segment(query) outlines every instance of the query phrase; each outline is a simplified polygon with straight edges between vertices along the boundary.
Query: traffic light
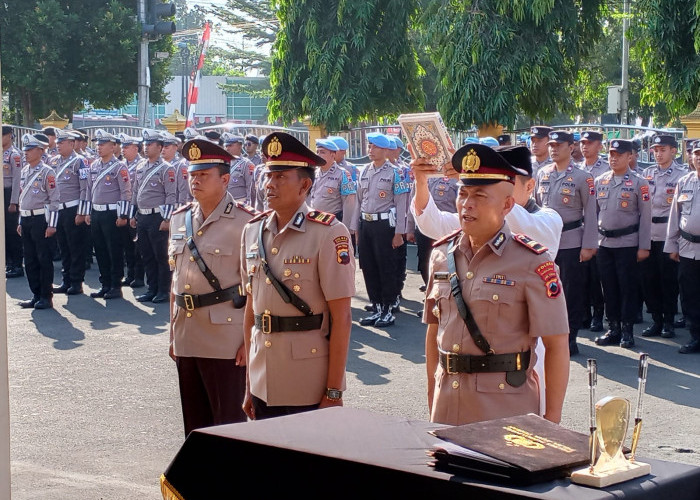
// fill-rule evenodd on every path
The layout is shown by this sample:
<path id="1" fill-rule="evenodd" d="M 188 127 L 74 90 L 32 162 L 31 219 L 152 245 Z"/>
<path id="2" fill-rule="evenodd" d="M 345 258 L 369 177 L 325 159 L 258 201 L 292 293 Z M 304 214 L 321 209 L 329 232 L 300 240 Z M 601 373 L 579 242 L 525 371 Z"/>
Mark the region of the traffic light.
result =
<path id="1" fill-rule="evenodd" d="M 166 19 L 174 17 L 176 12 L 176 7 L 174 3 L 164 3 L 159 0 L 147 0 L 146 5 L 146 24 L 143 25 L 143 32 L 148 35 L 156 35 L 171 34 L 176 31 L 176 27 L 175 22 Z"/>

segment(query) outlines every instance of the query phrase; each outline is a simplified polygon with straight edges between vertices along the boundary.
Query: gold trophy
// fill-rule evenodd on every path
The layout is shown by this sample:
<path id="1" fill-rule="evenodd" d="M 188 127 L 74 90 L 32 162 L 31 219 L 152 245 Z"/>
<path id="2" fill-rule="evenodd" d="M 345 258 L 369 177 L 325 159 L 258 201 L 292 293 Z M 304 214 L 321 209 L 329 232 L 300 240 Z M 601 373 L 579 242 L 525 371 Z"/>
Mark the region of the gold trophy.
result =
<path id="1" fill-rule="evenodd" d="M 626 458 L 622 450 L 627 434 L 630 417 L 630 404 L 628 400 L 620 397 L 607 396 L 594 404 L 597 378 L 597 366 L 595 360 L 588 360 L 590 404 L 590 451 L 591 461 L 590 466 L 573 472 L 571 476 L 572 482 L 589 486 L 600 488 L 630 480 L 650 473 L 650 465 L 636 460 L 635 456 L 642 424 L 641 410 L 649 360 L 648 354 L 642 352 L 639 363 L 638 396 L 630 458 Z"/>

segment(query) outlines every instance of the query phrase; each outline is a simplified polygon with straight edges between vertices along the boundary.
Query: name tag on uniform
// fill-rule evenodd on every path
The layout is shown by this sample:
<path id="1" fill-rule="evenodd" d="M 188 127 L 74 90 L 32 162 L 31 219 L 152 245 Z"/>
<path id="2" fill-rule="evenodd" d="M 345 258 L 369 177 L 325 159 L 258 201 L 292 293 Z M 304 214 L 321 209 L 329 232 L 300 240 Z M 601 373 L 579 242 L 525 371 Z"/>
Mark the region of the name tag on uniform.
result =
<path id="1" fill-rule="evenodd" d="M 171 239 L 176 240 L 181 240 L 185 238 L 185 235 L 183 234 L 173 234 L 171 238 Z"/>
<path id="2" fill-rule="evenodd" d="M 258 257 L 258 253 L 257 252 L 253 252 L 251 253 L 246 253 L 246 259 L 254 259 Z"/>
<path id="3" fill-rule="evenodd" d="M 447 272 L 434 272 L 433 277 L 434 281 L 449 281 L 449 273 Z"/>

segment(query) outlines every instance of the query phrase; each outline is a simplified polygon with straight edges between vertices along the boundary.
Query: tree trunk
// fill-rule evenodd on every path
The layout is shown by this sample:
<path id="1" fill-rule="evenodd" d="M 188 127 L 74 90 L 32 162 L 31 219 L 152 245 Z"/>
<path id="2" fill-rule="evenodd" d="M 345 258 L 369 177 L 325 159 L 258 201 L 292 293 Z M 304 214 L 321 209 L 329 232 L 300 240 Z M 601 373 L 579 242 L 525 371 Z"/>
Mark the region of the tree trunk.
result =
<path id="1" fill-rule="evenodd" d="M 32 107 L 32 96 L 31 92 L 23 88 L 19 89 L 20 98 L 22 105 L 22 121 L 24 126 L 29 127 L 33 126 L 34 120 L 33 112 Z"/>

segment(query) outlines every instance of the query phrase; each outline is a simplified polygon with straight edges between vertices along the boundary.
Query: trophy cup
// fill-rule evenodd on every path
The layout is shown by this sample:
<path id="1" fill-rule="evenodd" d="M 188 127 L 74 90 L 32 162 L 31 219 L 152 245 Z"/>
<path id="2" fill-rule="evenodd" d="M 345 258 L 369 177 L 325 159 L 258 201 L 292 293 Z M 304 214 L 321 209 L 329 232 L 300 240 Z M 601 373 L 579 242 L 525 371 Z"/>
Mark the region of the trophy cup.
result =
<path id="1" fill-rule="evenodd" d="M 650 473 L 650 465 L 636 460 L 635 456 L 642 424 L 642 398 L 645 388 L 649 357 L 647 353 L 641 353 L 639 364 L 638 391 L 635 419 L 630 458 L 626 458 L 623 452 L 623 448 L 630 418 L 630 404 L 628 400 L 620 397 L 607 396 L 595 403 L 595 393 L 597 382 L 597 365 L 595 360 L 589 358 L 588 365 L 590 405 L 590 466 L 573 472 L 570 479 L 575 483 L 600 488 L 639 477 Z"/>

